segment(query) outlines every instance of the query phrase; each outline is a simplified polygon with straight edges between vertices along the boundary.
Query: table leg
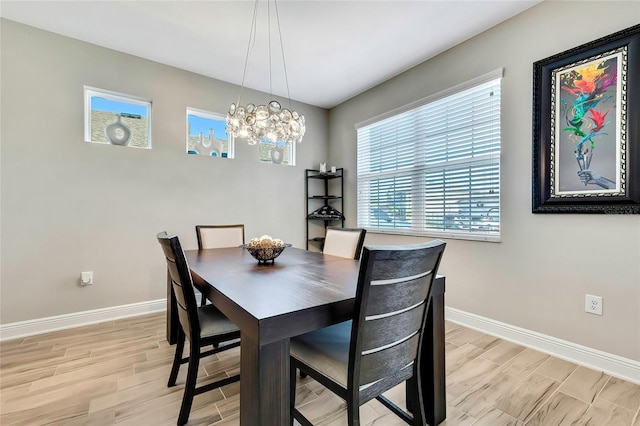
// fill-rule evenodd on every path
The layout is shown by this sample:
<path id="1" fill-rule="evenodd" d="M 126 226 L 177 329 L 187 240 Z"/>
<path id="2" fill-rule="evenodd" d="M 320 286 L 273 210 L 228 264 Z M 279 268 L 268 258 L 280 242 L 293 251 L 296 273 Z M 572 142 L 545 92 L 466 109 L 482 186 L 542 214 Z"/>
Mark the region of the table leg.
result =
<path id="1" fill-rule="evenodd" d="M 254 340 L 241 331 L 240 417 L 240 426 L 278 426 L 289 425 L 290 417 L 289 404 L 290 398 L 288 390 L 289 382 L 289 343 L 288 339 L 261 346 Z"/>
<path id="2" fill-rule="evenodd" d="M 426 333 L 424 337 L 421 355 L 422 391 L 425 408 L 426 422 L 431 426 L 436 426 L 446 419 L 445 358 L 445 350 L 444 337 L 445 333 L 444 314 L 445 277 L 439 277 L 434 280 L 432 292 L 432 300 L 427 314 Z M 417 396 L 407 392 L 406 397 L 407 409 L 412 412 L 417 402 Z"/>

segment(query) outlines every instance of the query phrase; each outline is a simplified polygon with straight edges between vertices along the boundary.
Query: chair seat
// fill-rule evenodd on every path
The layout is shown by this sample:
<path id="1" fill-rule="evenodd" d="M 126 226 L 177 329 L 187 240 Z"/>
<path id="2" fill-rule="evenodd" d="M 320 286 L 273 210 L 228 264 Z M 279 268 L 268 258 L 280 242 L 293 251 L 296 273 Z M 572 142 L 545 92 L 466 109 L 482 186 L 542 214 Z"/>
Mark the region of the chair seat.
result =
<path id="1" fill-rule="evenodd" d="M 348 362 L 352 327 L 352 321 L 347 321 L 302 335 L 290 339 L 290 352 L 291 356 L 314 369 L 322 372 L 332 380 L 345 388 L 347 387 Z"/>
<path id="2" fill-rule="evenodd" d="M 225 316 L 213 305 L 209 304 L 198 308 L 198 314 L 201 330 L 201 338 L 205 339 L 205 338 L 223 335 L 236 332 L 239 332 L 239 328 Z"/>

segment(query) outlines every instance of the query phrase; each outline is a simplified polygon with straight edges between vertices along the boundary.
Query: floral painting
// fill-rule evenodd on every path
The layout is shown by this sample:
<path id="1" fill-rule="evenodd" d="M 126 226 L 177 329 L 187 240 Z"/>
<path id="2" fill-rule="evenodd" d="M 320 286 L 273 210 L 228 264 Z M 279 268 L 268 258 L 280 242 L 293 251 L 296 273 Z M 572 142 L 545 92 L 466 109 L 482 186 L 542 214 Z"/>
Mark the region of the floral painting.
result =
<path id="1" fill-rule="evenodd" d="M 626 165 L 620 161 L 623 153 L 625 136 L 620 127 L 620 115 L 625 113 L 625 105 L 621 105 L 621 91 L 618 84 L 627 78 L 621 78 L 621 71 L 624 67 L 626 48 L 619 51 L 585 63 L 570 66 L 554 71 L 554 87 L 556 94 L 554 111 L 556 119 L 554 133 L 556 140 L 551 143 L 555 150 L 554 174 L 555 178 L 553 191 L 555 196 L 596 193 L 603 194 L 619 194 L 622 181 L 621 175 Z"/>
<path id="2" fill-rule="evenodd" d="M 640 25 L 636 25 L 535 62 L 533 66 L 533 98 L 532 213 L 573 213 L 640 214 L 640 113 Z"/>

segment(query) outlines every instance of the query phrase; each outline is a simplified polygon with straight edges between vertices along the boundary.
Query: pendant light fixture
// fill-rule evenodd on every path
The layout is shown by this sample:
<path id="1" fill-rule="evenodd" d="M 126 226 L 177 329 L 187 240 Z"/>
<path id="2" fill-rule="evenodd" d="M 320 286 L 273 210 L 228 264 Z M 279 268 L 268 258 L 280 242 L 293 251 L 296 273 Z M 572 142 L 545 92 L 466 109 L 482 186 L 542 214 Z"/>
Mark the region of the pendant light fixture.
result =
<path id="1" fill-rule="evenodd" d="M 241 99 L 245 81 L 250 54 L 256 37 L 256 26 L 259 0 L 255 0 L 253 16 L 240 92 L 237 103 L 232 103 L 226 116 L 226 131 L 235 138 L 244 139 L 252 146 L 265 140 L 273 144 L 284 142 L 288 144 L 301 142 L 306 130 L 304 116 L 293 110 L 291 104 L 284 51 L 278 13 L 277 0 L 267 0 L 268 47 L 269 59 L 269 80 L 271 100 L 265 104 L 259 104 L 249 103 L 245 106 L 241 106 Z M 288 100 L 288 108 L 282 106 L 279 101 L 273 99 L 272 89 L 271 20 L 271 7 L 272 3 L 275 10 L 275 22 L 277 27 L 283 63 L 284 75 Z"/>

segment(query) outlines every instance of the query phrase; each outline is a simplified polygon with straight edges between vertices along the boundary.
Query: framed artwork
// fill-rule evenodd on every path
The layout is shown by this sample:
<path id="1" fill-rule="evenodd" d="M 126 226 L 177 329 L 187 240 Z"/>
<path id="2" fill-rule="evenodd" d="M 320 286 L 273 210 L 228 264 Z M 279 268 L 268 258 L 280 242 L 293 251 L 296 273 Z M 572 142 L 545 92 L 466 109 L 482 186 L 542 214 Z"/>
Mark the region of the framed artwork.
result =
<path id="1" fill-rule="evenodd" d="M 536 62 L 533 67 L 533 206 L 532 213 L 597 213 L 640 214 L 640 24 Z"/>
<path id="2" fill-rule="evenodd" d="M 202 155 L 211 157 L 233 159 L 234 157 L 234 138 L 226 133 L 226 118 L 224 115 L 193 108 L 187 108 L 186 114 L 187 120 L 186 150 L 187 154 L 198 155 Z"/>
<path id="3" fill-rule="evenodd" d="M 96 88 L 84 86 L 85 108 L 85 141 L 98 144 L 114 145 L 135 148 L 151 149 L 151 100 Z"/>

